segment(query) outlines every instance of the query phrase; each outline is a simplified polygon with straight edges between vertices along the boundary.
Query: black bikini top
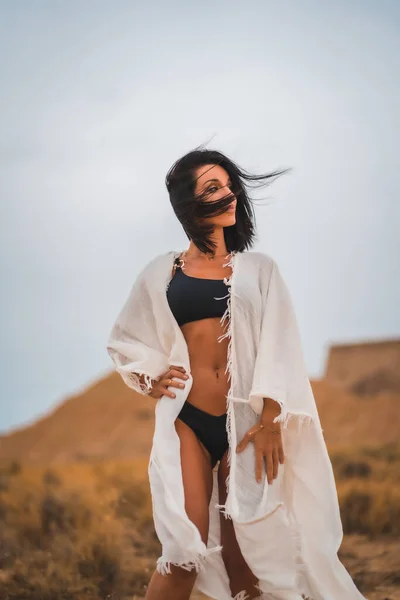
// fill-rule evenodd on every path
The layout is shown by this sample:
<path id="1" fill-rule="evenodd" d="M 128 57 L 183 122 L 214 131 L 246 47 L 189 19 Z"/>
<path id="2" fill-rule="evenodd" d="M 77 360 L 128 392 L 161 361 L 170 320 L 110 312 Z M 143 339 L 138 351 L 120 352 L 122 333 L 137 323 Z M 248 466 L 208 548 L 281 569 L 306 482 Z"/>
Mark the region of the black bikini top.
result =
<path id="1" fill-rule="evenodd" d="M 194 277 L 186 275 L 180 266 L 178 257 L 174 262 L 176 271 L 169 284 L 167 291 L 167 296 L 168 302 L 176 320 L 180 326 L 186 323 L 212 317 L 222 317 L 227 307 L 227 302 L 229 294 L 229 290 L 223 279 L 207 279 Z"/>

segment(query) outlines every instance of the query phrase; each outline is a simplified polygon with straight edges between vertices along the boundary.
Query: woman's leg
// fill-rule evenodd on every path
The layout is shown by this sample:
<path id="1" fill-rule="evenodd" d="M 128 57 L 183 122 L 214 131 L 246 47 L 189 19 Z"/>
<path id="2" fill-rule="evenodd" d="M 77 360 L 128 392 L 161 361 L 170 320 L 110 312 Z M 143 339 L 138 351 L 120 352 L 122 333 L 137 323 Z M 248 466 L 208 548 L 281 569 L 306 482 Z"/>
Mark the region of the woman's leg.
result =
<path id="1" fill-rule="evenodd" d="M 209 525 L 209 507 L 212 491 L 213 482 L 211 462 L 209 454 L 189 426 L 179 419 L 175 419 L 175 427 L 180 440 L 180 446 L 183 482 L 185 498 L 185 507 L 188 517 L 198 528 L 203 542 L 207 545 Z M 158 571 L 154 572 L 149 584 L 145 598 L 147 600 L 188 600 L 194 585 L 197 573 L 194 569 L 190 571 L 171 565 L 171 574 L 161 575 Z"/>
<path id="2" fill-rule="evenodd" d="M 226 517 L 221 513 L 220 516 L 222 556 L 229 579 L 232 596 L 234 596 L 240 592 L 245 590 L 249 594 L 246 599 L 254 599 L 260 597 L 261 593 L 256 586 L 258 579 L 252 572 L 244 559 L 237 541 L 232 520 Z M 229 473 L 229 467 L 226 452 L 220 462 L 218 473 L 219 499 L 219 504 L 225 504 L 227 495 L 226 488 L 226 479 Z"/>

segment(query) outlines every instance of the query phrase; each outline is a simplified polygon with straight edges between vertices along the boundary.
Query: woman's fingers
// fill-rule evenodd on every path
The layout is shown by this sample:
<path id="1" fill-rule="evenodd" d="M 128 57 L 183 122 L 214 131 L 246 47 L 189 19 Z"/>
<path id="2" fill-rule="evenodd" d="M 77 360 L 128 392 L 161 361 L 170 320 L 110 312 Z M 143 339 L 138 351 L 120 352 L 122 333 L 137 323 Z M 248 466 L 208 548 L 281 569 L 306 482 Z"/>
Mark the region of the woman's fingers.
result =
<path id="1" fill-rule="evenodd" d="M 188 380 L 188 376 L 185 371 L 181 371 L 176 369 L 170 369 L 170 371 L 168 377 L 168 378 L 172 379 L 174 377 L 184 380 Z"/>
<path id="2" fill-rule="evenodd" d="M 245 435 L 237 446 L 236 448 L 236 452 L 240 452 L 244 450 L 247 445 L 249 441 L 249 440 Z"/>
<path id="3" fill-rule="evenodd" d="M 268 484 L 272 484 L 276 478 L 278 474 L 278 453 L 277 449 L 273 448 L 266 451 L 261 448 L 256 448 L 256 479 L 259 483 L 262 477 L 262 473 L 265 467 Z"/>
<path id="4" fill-rule="evenodd" d="M 274 448 L 272 452 L 273 454 L 273 479 L 277 478 L 278 472 L 279 458 L 278 453 L 278 449 L 276 448 Z"/>
<path id="5" fill-rule="evenodd" d="M 253 438 L 255 434 L 263 428 L 263 424 L 258 423 L 257 424 L 250 428 L 246 433 L 236 448 L 236 451 L 239 452 L 243 451 L 247 445 Z"/>
<path id="6" fill-rule="evenodd" d="M 256 449 L 256 454 L 255 458 L 256 466 L 255 464 L 256 478 L 257 482 L 260 482 L 262 478 L 262 475 L 264 463 L 264 457 L 263 453 L 261 449 Z"/>
<path id="7" fill-rule="evenodd" d="M 183 367 L 178 367 L 172 366 L 159 383 L 160 383 L 161 395 L 165 394 L 166 395 L 172 398 L 176 398 L 176 394 L 172 391 L 169 390 L 170 387 L 174 387 L 182 389 L 185 387 L 185 383 L 180 381 L 176 381 L 176 377 L 185 381 L 188 379 L 188 375 Z"/>
<path id="8" fill-rule="evenodd" d="M 273 483 L 274 475 L 274 467 L 273 463 L 274 457 L 272 449 L 270 450 L 269 450 L 265 457 L 266 459 L 266 471 L 267 475 L 268 483 L 271 484 Z"/>
<path id="9" fill-rule="evenodd" d="M 160 395 L 166 395 L 172 398 L 175 398 L 176 396 L 177 395 L 173 392 L 169 390 L 167 386 L 163 386 L 165 387 L 161 388 L 162 394 Z"/>
<path id="10" fill-rule="evenodd" d="M 162 385 L 161 387 L 162 393 L 172 398 L 176 398 L 176 394 L 172 391 L 169 390 L 169 387 L 174 386 L 172 387 L 177 387 L 177 382 L 175 382 L 170 378 L 164 378 L 162 381 Z"/>
<path id="11" fill-rule="evenodd" d="M 269 484 L 273 484 L 273 480 L 277 478 L 278 474 L 280 459 L 280 452 L 279 452 L 281 448 L 275 447 L 267 451 L 264 456 L 266 464 L 266 470 L 268 482 Z"/>
<path id="12" fill-rule="evenodd" d="M 176 376 L 182 378 L 188 378 L 188 376 L 184 367 L 178 366 L 174 366 L 172 365 L 166 375 L 168 377 Z"/>

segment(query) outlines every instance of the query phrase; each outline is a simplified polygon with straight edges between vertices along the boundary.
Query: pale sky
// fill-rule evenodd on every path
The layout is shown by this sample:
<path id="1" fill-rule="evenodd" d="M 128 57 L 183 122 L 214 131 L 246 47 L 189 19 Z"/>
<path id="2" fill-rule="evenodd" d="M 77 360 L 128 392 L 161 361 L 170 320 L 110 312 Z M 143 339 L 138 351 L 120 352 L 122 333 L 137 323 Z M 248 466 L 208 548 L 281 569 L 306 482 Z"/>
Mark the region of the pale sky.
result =
<path id="1" fill-rule="evenodd" d="M 258 241 L 253 249 L 271 254 L 277 261 L 293 296 L 310 377 L 323 374 L 329 344 L 400 337 L 400 180 L 400 4 L 387 1 L 291 1 L 168 2 L 148 3 L 118 0 L 42 1 L 0 1 L 0 175 L 1 379 L 0 432 L 31 423 L 114 368 L 106 350 L 107 336 L 139 269 L 156 254 L 187 247 L 187 239 L 172 210 L 164 183 L 166 172 L 176 159 L 202 142 L 227 154 L 243 167 L 258 174 L 287 166 L 293 170 L 256 195 L 266 199 L 256 206 Z"/>

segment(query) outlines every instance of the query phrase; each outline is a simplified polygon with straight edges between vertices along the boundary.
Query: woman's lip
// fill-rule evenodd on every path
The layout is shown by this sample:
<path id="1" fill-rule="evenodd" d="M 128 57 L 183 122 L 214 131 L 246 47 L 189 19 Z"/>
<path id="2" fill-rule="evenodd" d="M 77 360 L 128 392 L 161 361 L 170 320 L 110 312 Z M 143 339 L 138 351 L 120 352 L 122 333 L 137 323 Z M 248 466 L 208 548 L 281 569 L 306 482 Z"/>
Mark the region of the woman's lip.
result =
<path id="1" fill-rule="evenodd" d="M 236 211 L 236 206 L 230 206 L 227 210 L 230 212 L 232 212 Z"/>

